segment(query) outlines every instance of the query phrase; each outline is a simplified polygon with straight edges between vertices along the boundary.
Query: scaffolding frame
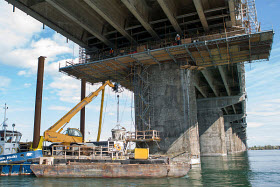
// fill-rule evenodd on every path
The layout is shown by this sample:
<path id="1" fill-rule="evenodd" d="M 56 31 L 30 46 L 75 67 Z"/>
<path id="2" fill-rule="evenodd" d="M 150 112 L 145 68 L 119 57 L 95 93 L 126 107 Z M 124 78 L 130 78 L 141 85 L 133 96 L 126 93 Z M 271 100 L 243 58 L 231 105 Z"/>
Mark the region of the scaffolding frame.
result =
<path id="1" fill-rule="evenodd" d="M 240 6 L 236 9 L 239 10 L 238 14 L 239 14 L 241 19 L 242 25 L 245 29 L 247 34 L 248 33 L 255 33 L 260 31 L 260 26 L 257 17 L 257 12 L 255 2 L 255 0 L 241 0 L 241 3 L 237 5 Z"/>
<path id="2" fill-rule="evenodd" d="M 135 131 L 139 131 L 140 130 L 144 131 L 147 130 L 151 130 L 151 126 L 150 125 L 152 120 L 154 120 L 153 115 L 153 105 L 151 102 L 153 101 L 152 96 L 150 81 L 149 82 L 150 75 L 148 71 L 149 65 L 144 66 L 138 65 L 139 66 L 134 66 L 133 83 L 133 87 L 135 98 L 134 100 L 135 104 Z"/>

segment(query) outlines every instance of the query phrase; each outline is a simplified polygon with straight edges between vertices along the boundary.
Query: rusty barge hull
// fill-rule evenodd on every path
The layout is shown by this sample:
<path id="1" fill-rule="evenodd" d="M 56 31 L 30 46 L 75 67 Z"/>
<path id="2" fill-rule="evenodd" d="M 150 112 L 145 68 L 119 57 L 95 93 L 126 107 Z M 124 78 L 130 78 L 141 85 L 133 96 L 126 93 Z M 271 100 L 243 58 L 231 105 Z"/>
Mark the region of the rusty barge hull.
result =
<path id="1" fill-rule="evenodd" d="M 37 177 L 52 177 L 71 178 L 75 177 L 80 178 L 157 178 L 172 177 L 177 178 L 186 176 L 190 169 L 190 165 L 186 163 L 178 164 L 109 164 L 90 163 L 86 164 L 82 164 L 60 165 L 32 165 L 31 168 L 34 173 Z"/>

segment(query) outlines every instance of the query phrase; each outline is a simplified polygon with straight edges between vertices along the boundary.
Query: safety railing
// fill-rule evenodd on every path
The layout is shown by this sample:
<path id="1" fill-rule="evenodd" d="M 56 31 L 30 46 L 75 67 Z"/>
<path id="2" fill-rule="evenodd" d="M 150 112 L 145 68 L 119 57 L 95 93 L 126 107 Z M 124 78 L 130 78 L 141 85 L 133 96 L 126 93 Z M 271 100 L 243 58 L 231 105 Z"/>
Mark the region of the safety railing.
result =
<path id="1" fill-rule="evenodd" d="M 149 130 L 145 131 L 141 131 L 131 132 L 127 132 L 126 137 L 126 141 L 158 141 L 160 140 L 159 131 L 153 130 Z"/>
<path id="2" fill-rule="evenodd" d="M 70 146 L 60 145 L 53 145 L 50 150 L 51 154 L 50 156 L 61 158 L 65 158 L 86 159 L 113 159 L 118 158 L 124 155 L 124 154 L 123 150 L 119 150 L 117 149 L 113 146 L 108 147 L 104 146 L 84 146 L 74 145 Z"/>
<path id="3" fill-rule="evenodd" d="M 80 55 L 80 57 L 84 58 L 79 61 L 79 63 L 85 63 L 95 61 L 102 60 L 110 58 L 115 58 L 119 56 L 127 55 L 146 51 L 161 48 L 177 45 L 176 40 L 175 42 L 175 37 L 171 37 L 160 40 L 154 41 L 150 41 L 136 45 L 129 46 L 111 50 L 99 50 L 89 55 L 83 54 L 85 55 Z M 236 27 L 234 28 L 227 28 L 216 31 L 208 32 L 210 33 L 201 33 L 189 35 L 186 35 L 182 36 L 181 44 L 194 43 L 192 42 L 203 41 L 212 40 L 222 38 L 243 34 L 245 34 L 245 28 L 241 27 Z M 82 50 L 81 49 L 82 53 L 86 53 L 86 50 Z"/>

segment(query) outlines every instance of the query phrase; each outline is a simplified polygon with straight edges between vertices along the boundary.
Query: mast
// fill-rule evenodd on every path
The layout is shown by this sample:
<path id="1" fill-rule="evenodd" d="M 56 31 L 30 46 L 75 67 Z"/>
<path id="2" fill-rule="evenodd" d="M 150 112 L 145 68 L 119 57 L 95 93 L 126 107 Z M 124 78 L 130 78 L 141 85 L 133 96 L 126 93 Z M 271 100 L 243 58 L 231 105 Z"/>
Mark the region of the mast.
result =
<path id="1" fill-rule="evenodd" d="M 4 114 L 4 119 L 3 124 L 3 128 L 6 132 L 6 128 L 7 126 L 6 122 L 8 119 L 6 117 L 6 112 L 8 108 L 6 104 L 5 102 L 5 104 L 4 111 L 5 109 Z"/>

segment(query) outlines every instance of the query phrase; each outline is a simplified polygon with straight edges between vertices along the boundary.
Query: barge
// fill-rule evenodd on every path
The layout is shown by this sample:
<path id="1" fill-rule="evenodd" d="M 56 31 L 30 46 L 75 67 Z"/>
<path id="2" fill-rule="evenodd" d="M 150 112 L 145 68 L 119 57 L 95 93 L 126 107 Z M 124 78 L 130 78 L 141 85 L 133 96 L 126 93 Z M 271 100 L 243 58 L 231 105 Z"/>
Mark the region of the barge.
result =
<path id="1" fill-rule="evenodd" d="M 32 165 L 31 168 L 34 173 L 37 177 L 56 177 L 71 178 L 75 177 L 94 178 L 152 178 L 175 177 L 184 177 L 188 172 L 190 168 L 190 165 L 186 163 L 166 164 L 133 164 L 111 163 L 70 163 L 63 165 Z"/>
<path id="2" fill-rule="evenodd" d="M 37 177 L 59 177 L 96 178 L 144 178 L 183 177 L 187 174 L 191 167 L 185 154 L 181 153 L 177 155 L 149 155 L 149 148 L 135 148 L 131 149 L 131 140 L 138 141 L 152 141 L 150 139 L 159 140 L 158 134 L 155 130 L 145 131 L 137 131 L 132 137 L 130 132 L 126 132 L 129 135 L 125 135 L 125 129 L 117 127 L 119 128 L 112 130 L 112 138 L 109 138 L 108 141 L 93 142 L 71 145 L 55 145 L 51 146 L 47 157 L 40 157 L 40 164 L 32 165 L 31 169 Z"/>

